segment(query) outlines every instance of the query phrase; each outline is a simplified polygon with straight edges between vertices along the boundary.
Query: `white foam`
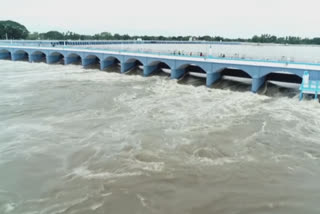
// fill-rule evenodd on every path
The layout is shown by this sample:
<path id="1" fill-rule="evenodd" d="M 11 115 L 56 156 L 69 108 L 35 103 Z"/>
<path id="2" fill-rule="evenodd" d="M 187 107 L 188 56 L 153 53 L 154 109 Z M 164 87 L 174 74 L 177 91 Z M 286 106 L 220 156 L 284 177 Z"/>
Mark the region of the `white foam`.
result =
<path id="1" fill-rule="evenodd" d="M 316 157 L 310 153 L 306 152 L 305 151 L 305 155 L 309 158 L 313 160 L 315 160 L 320 159 Z"/>
<path id="2" fill-rule="evenodd" d="M 6 204 L 4 205 L 4 209 L 5 213 L 9 213 L 13 211 L 15 209 L 16 205 L 17 204 L 11 203 Z"/>
<path id="3" fill-rule="evenodd" d="M 221 166 L 229 164 L 233 164 L 243 162 L 250 162 L 255 161 L 255 159 L 254 157 L 250 155 L 245 155 L 247 156 L 242 156 L 224 157 L 217 158 L 199 157 L 192 157 L 190 160 L 190 164 L 195 165 L 195 164 L 198 165 L 199 164 L 204 165 Z"/>
<path id="4" fill-rule="evenodd" d="M 165 166 L 164 162 L 151 162 L 145 163 L 147 162 L 136 161 L 137 165 L 135 165 L 136 167 L 146 171 L 157 172 L 162 172 L 164 170 L 164 166 Z"/>
<path id="5" fill-rule="evenodd" d="M 147 207 L 146 200 L 146 199 L 139 194 L 137 194 L 137 196 L 141 203 L 143 207 Z"/>
<path id="6" fill-rule="evenodd" d="M 47 206 L 39 213 L 56 213 L 58 214 L 66 212 L 69 208 L 79 204 L 81 204 L 86 201 L 87 201 L 89 197 L 87 193 L 85 196 L 86 197 L 77 198 L 73 200 L 65 201 L 61 203 L 57 203 L 53 204 L 51 206 Z"/>
<path id="7" fill-rule="evenodd" d="M 94 204 L 90 206 L 91 210 L 96 210 L 104 205 L 102 204 L 104 203 L 98 203 Z"/>
<path id="8" fill-rule="evenodd" d="M 107 193 L 101 194 L 102 197 L 107 197 L 112 195 L 112 192 Z"/>
<path id="9" fill-rule="evenodd" d="M 86 179 L 107 179 L 124 177 L 137 176 L 141 175 L 142 173 L 138 171 L 139 172 L 127 172 L 117 173 L 105 172 L 101 172 L 95 173 L 89 170 L 85 167 L 77 167 L 79 168 L 75 168 L 71 174 L 68 175 L 72 175 L 85 178 Z"/>

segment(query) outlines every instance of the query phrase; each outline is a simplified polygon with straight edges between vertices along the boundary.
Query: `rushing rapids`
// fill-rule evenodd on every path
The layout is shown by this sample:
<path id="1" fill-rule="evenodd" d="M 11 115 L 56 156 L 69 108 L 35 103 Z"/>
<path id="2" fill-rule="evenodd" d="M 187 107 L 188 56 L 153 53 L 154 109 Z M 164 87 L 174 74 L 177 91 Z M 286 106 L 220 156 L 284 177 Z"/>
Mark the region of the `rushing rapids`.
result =
<path id="1" fill-rule="evenodd" d="M 167 74 L 161 73 L 145 78 L 138 69 L 130 75 L 122 75 L 116 66 L 104 72 L 94 69 L 87 69 L 74 65 L 50 65 L 43 63 L 0 61 L 0 205 L 0 213 L 8 214 L 33 213 L 115 213 L 119 214 L 134 213 L 198 213 L 286 213 L 290 214 L 319 213 L 320 181 L 320 111 L 319 104 L 310 99 L 299 103 L 297 89 L 283 89 L 268 83 L 263 94 L 254 94 L 249 91 L 250 85 L 223 80 L 214 88 L 206 88 L 202 78 L 189 76 L 180 81 L 170 80 Z"/>

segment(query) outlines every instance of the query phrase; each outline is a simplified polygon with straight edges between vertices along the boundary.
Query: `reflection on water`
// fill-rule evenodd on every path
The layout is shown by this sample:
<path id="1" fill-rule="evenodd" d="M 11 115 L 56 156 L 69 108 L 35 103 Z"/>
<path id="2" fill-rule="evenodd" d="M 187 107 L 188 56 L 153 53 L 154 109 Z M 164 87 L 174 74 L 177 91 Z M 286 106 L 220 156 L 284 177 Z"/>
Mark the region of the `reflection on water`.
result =
<path id="1" fill-rule="evenodd" d="M 79 66 L 48 65 L 43 63 L 35 63 L 0 61 L 0 213 L 51 213 L 109 213 L 113 214 L 142 213 L 182 213 L 286 213 L 290 214 L 319 213 L 320 181 L 320 112 L 319 103 L 312 100 L 298 101 L 297 94 L 292 96 L 294 90 L 284 91 L 268 84 L 266 95 L 254 94 L 247 90 L 248 85 L 231 83 L 224 79 L 218 88 L 206 88 L 202 80 L 189 76 L 180 83 L 165 76 L 155 75 L 146 78 L 141 75 L 125 75 L 115 70 L 102 72 L 96 69 L 83 69 Z"/>

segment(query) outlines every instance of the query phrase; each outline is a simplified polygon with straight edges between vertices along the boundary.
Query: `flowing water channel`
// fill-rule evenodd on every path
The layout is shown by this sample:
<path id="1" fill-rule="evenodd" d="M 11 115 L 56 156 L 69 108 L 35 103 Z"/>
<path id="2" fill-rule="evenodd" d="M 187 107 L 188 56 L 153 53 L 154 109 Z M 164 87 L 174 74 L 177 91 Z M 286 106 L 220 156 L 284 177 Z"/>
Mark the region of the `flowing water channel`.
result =
<path id="1" fill-rule="evenodd" d="M 219 213 L 232 214 L 268 213 L 295 214 L 320 212 L 320 104 L 310 98 L 299 103 L 297 89 L 285 89 L 269 85 L 264 94 L 252 94 L 248 85 L 223 81 L 215 88 L 206 88 L 202 81 L 191 77 L 179 82 L 172 80 L 166 74 L 157 74 L 144 78 L 139 71 L 128 75 L 120 74 L 118 67 L 103 72 L 96 69 L 85 69 L 76 65 L 50 65 L 39 63 L 0 61 L 0 214 L 89 214 L 93 213 L 124 214 L 199 214 Z"/>

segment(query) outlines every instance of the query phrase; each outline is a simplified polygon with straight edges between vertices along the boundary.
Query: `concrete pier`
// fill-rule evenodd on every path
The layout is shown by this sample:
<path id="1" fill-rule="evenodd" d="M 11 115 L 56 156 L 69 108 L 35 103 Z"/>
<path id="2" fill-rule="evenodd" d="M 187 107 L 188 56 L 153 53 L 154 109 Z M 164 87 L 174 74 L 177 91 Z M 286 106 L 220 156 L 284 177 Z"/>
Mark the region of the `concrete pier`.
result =
<path id="1" fill-rule="evenodd" d="M 206 86 L 210 87 L 213 84 L 219 80 L 220 80 L 221 76 L 221 73 L 219 72 L 214 72 L 210 71 L 212 72 L 207 72 L 206 85 Z"/>
<path id="2" fill-rule="evenodd" d="M 157 70 L 158 66 L 156 65 L 152 65 L 154 66 L 144 66 L 143 74 L 144 76 L 148 76 L 153 73 L 153 72 Z"/>

